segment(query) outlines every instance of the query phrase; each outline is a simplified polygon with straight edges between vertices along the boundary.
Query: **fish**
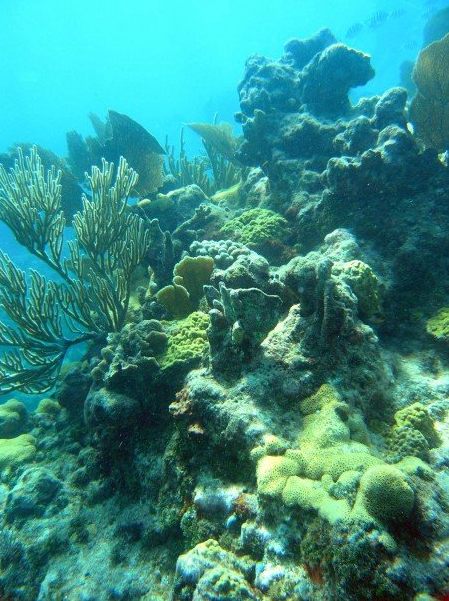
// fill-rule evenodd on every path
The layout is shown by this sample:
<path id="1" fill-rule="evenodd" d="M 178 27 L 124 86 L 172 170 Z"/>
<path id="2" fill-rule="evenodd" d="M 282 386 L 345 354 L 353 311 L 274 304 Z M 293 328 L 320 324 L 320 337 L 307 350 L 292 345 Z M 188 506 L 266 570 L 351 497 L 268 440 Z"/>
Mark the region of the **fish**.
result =
<path id="1" fill-rule="evenodd" d="M 388 20 L 389 14 L 385 11 L 380 10 L 376 12 L 366 21 L 366 22 L 369 28 L 374 29 L 382 25 Z"/>
<path id="2" fill-rule="evenodd" d="M 399 8 L 390 12 L 390 17 L 396 19 L 396 18 L 400 18 L 406 14 L 406 10 L 403 8 Z"/>
<path id="3" fill-rule="evenodd" d="M 351 39 L 357 36 L 363 29 L 363 24 L 359 22 L 356 22 L 349 27 L 345 35 L 346 39 Z"/>

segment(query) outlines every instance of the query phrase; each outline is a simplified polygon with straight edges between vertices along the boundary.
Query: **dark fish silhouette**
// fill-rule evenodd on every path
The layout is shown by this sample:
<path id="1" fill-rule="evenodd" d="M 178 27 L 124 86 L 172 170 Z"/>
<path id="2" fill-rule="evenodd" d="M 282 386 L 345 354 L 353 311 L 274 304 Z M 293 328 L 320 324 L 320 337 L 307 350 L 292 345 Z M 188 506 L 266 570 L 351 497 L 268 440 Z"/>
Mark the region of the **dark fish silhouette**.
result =
<path id="1" fill-rule="evenodd" d="M 380 10 L 380 11 L 375 12 L 366 22 L 369 28 L 374 29 L 382 25 L 387 21 L 389 16 L 387 12 L 385 11 Z"/>
<path id="2" fill-rule="evenodd" d="M 392 11 L 391 10 L 390 17 L 393 18 L 400 18 L 406 14 L 406 10 L 403 8 L 399 8 Z"/>
<path id="3" fill-rule="evenodd" d="M 359 22 L 356 22 L 348 28 L 348 29 L 345 36 L 347 39 L 351 39 L 357 36 L 363 29 L 363 24 Z"/>
<path id="4" fill-rule="evenodd" d="M 123 145 L 138 146 L 146 151 L 162 155 L 165 154 L 165 151 L 153 135 L 152 135 L 138 123 L 126 115 L 117 112 L 109 109 L 108 114 L 111 126 L 112 140 L 116 142 L 117 138 Z"/>

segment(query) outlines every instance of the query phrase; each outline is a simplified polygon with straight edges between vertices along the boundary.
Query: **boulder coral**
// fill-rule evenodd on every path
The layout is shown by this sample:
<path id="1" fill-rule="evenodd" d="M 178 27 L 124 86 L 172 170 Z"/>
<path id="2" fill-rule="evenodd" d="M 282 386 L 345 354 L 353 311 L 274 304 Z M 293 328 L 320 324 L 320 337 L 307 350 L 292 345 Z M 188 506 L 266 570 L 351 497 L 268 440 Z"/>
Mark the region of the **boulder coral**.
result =
<path id="1" fill-rule="evenodd" d="M 0 406 L 0 438 L 11 438 L 17 435 L 23 430 L 27 420 L 27 409 L 23 402 L 13 399 L 12 399 Z"/>
<path id="2" fill-rule="evenodd" d="M 284 454 L 275 456 L 265 455 L 258 460 L 257 469 L 258 491 L 260 495 L 271 498 L 281 498 L 285 505 L 296 508 L 304 512 L 312 510 L 332 524 L 340 520 L 363 519 L 374 519 L 386 524 L 407 520 L 414 509 L 415 493 L 409 481 L 407 472 L 401 471 L 401 464 L 389 465 L 367 445 L 357 442 L 351 438 L 352 430 L 357 432 L 350 418 L 348 405 L 340 400 L 335 390 L 330 385 L 324 385 L 313 395 L 303 400 L 300 405 L 304 418 L 296 447 L 286 450 Z M 358 492 L 348 498 L 340 497 L 338 490 L 345 491 L 343 483 L 349 477 L 355 479 Z"/>

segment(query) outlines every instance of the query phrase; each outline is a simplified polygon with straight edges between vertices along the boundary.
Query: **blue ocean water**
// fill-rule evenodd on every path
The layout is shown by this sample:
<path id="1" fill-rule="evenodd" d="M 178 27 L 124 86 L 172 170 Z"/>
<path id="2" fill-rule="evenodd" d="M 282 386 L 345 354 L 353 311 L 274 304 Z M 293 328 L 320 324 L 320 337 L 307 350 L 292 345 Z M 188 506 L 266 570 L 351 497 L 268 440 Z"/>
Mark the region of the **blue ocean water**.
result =
<path id="1" fill-rule="evenodd" d="M 217 112 L 221 120 L 231 121 L 238 106 L 236 86 L 242 75 L 245 61 L 249 55 L 256 53 L 277 58 L 286 40 L 292 37 L 307 37 L 324 27 L 330 27 L 336 37 L 371 53 L 378 76 L 362 93 L 369 94 L 397 84 L 399 65 L 406 58 L 413 59 L 419 50 L 423 25 L 429 5 L 425 0 L 399 0 L 393 4 L 387 0 L 370 0 L 362 3 L 354 0 L 332 0 L 319 2 L 308 0 L 189 1 L 133 0 L 123 3 L 105 1 L 71 0 L 63 5 L 56 0 L 3 0 L 1 4 L 2 35 L 0 42 L 0 67 L 2 91 L 2 109 L 0 115 L 0 150 L 16 142 L 32 141 L 61 154 L 66 153 L 65 132 L 74 128 L 84 134 L 90 132 L 89 111 L 103 116 L 109 108 L 131 115 L 162 141 L 167 133 L 173 142 L 177 141 L 181 123 L 188 121 L 210 121 Z M 346 31 L 355 23 L 364 23 L 374 16 L 394 11 L 398 14 L 374 27 L 366 27 L 353 39 L 345 40 Z"/>
<path id="2" fill-rule="evenodd" d="M 104 0 L 70 0 L 61 7 L 59 0 L 2 0 L 0 10 L 3 25 L 0 41 L 0 63 L 2 108 L 0 112 L 0 153 L 16 143 L 33 142 L 63 156 L 67 153 L 65 133 L 74 129 L 85 135 L 93 133 L 87 116 L 91 111 L 103 117 L 110 108 L 125 113 L 142 124 L 163 143 L 167 135 L 172 144 L 178 144 L 180 129 L 185 122 L 212 121 L 216 114 L 220 120 L 233 122 L 233 114 L 238 108 L 237 84 L 242 76 L 245 60 L 254 52 L 276 58 L 286 40 L 293 37 L 307 37 L 324 27 L 329 27 L 337 38 L 371 54 L 376 76 L 363 90 L 363 95 L 378 93 L 399 83 L 399 67 L 404 60 L 415 58 L 421 46 L 422 28 L 430 13 L 446 3 L 442 0 L 399 0 L 393 4 L 387 0 L 329 0 L 318 3 L 314 0 L 189 1 L 133 0 L 120 4 Z M 5 227 L 0 223 L 0 235 L 3 247 L 12 251 L 20 262 L 21 254 Z M 193 154 L 200 148 L 197 136 L 187 131 L 187 150 Z M 354 23 L 364 27 L 353 37 L 346 35 Z"/>

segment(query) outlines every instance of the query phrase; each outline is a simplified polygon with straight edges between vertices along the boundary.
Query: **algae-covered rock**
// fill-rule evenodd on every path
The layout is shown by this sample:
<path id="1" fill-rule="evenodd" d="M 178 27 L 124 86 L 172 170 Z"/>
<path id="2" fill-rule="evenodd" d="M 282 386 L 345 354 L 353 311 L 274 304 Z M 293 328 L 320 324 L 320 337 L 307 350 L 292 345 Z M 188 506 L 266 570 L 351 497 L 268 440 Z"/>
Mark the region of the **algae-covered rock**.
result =
<path id="1" fill-rule="evenodd" d="M 359 260 L 355 260 L 344 263 L 335 263 L 331 272 L 341 276 L 344 281 L 347 282 L 353 292 L 357 296 L 359 313 L 362 318 L 369 318 L 376 314 L 380 311 L 381 301 L 380 288 L 378 279 L 370 266 Z"/>
<path id="2" fill-rule="evenodd" d="M 63 493 L 63 483 L 49 469 L 37 467 L 33 467 L 25 470 L 21 475 L 19 479 L 8 495 L 6 502 L 5 511 L 6 518 L 8 522 L 34 517 L 40 517 L 45 514 L 50 515 L 68 503 Z"/>
<path id="3" fill-rule="evenodd" d="M 371 65 L 369 56 L 346 46 L 342 44 L 332 44 L 316 55 L 305 68 L 300 83 L 302 100 L 314 114 L 334 117 L 346 113 L 350 106 L 348 95 L 350 89 L 355 87 L 364 85 L 374 77 L 374 70 Z"/>
<path id="4" fill-rule="evenodd" d="M 167 347 L 167 336 L 160 322 L 156 320 L 143 320 L 136 324 L 131 323 L 124 326 L 120 333 L 110 336 L 108 346 L 104 347 L 101 352 L 102 360 L 93 368 L 92 373 L 96 386 L 104 384 L 110 389 L 116 392 L 128 394 L 139 398 L 146 395 L 149 387 L 160 370 L 158 360 Z"/>
<path id="5" fill-rule="evenodd" d="M 220 291 L 225 317 L 233 326 L 234 334 L 238 327 L 242 332 L 242 335 L 256 345 L 260 343 L 265 337 L 268 332 L 276 325 L 280 317 L 282 309 L 282 301 L 277 295 L 268 295 L 256 288 L 231 290 L 221 284 Z"/>
<path id="6" fill-rule="evenodd" d="M 206 296 L 211 307 L 209 314 L 211 326 L 207 329 L 211 352 L 211 361 L 213 369 L 221 373 L 235 376 L 257 351 L 265 337 L 277 325 L 282 313 L 282 299 L 276 295 L 270 295 L 257 288 L 229 289 L 221 282 L 219 291 L 211 286 L 206 287 Z"/>
<path id="7" fill-rule="evenodd" d="M 0 439 L 0 469 L 9 466 L 15 466 L 19 464 L 31 461 L 36 453 L 36 441 L 34 437 L 29 434 L 21 434 L 15 438 L 9 439 Z"/>
<path id="8" fill-rule="evenodd" d="M 337 40 L 329 29 L 326 28 L 319 31 L 309 38 L 303 39 L 294 38 L 288 41 L 284 46 L 284 59 L 285 61 L 293 64 L 297 68 L 301 69 L 311 61 L 314 56 L 329 46 L 336 43 Z"/>
<path id="9" fill-rule="evenodd" d="M 382 95 L 376 104 L 374 115 L 378 129 L 381 130 L 389 125 L 394 124 L 404 127 L 406 126 L 406 117 L 405 113 L 407 100 L 407 90 L 400 87 L 396 87 L 389 90 Z"/>
<path id="10" fill-rule="evenodd" d="M 23 430 L 27 419 L 27 411 L 25 405 L 20 401 L 14 399 L 13 398 L 0 406 L 0 438 L 10 438 L 15 436 Z"/>
<path id="11" fill-rule="evenodd" d="M 125 433 L 129 432 L 138 422 L 142 418 L 143 412 L 142 406 L 135 397 L 114 391 L 104 387 L 96 389 L 92 389 L 86 399 L 84 409 L 84 416 L 86 424 L 89 430 L 94 436 L 97 443 L 105 442 L 108 445 L 121 436 L 126 440 Z"/>

